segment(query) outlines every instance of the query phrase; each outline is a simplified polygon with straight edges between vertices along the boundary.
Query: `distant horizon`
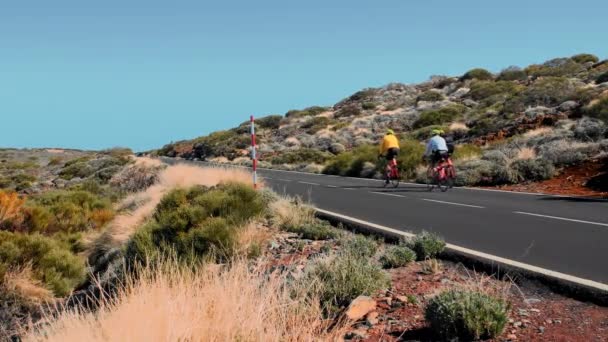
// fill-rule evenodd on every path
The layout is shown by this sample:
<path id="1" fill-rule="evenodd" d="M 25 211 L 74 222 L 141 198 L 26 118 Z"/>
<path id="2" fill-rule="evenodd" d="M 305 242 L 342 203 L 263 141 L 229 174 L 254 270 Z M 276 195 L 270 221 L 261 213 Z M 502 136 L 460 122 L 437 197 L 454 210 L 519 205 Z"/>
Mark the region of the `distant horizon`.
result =
<path id="1" fill-rule="evenodd" d="M 378 5 L 360 0 L 326 2 L 314 0 L 304 3 L 287 3 L 276 0 L 251 2 L 210 3 L 187 1 L 169 5 L 159 1 L 134 0 L 128 4 L 114 0 L 93 6 L 70 0 L 60 0 L 31 7 L 18 3 L 6 4 L 0 14 L 0 56 L 0 115 L 4 129 L 0 137 L 0 146 L 19 148 L 54 148 L 96 150 L 120 146 L 142 151 L 159 148 L 168 143 L 193 138 L 238 125 L 253 115 L 259 117 L 317 105 L 329 106 L 363 88 L 378 87 L 394 82 L 410 84 L 424 82 L 434 75 L 459 76 L 475 66 L 495 72 L 512 65 L 525 66 L 580 53 L 592 53 L 603 59 L 608 57 L 608 48 L 604 44 L 608 31 L 603 25 L 608 4 L 598 0 L 582 0 L 576 3 L 542 0 L 532 3 L 521 0 L 497 4 L 471 0 L 461 3 L 436 0 L 420 3 L 386 0 Z"/>

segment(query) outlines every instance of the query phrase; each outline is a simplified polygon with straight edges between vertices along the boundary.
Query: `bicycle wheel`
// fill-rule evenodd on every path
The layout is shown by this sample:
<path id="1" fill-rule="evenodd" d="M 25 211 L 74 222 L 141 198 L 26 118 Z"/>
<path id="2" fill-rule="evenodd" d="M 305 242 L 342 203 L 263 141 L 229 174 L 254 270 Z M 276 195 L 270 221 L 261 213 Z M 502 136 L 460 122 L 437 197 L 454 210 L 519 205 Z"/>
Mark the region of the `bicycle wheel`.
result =
<path id="1" fill-rule="evenodd" d="M 449 185 L 449 179 L 445 177 L 441 179 L 438 179 L 438 181 L 437 181 L 439 189 L 442 191 L 440 192 L 446 192 L 450 186 Z"/>
<path id="2" fill-rule="evenodd" d="M 399 185 L 400 181 L 399 177 L 396 177 L 391 179 L 391 183 L 394 188 L 397 188 Z"/>
<path id="3" fill-rule="evenodd" d="M 385 172 L 384 174 L 383 181 L 382 183 L 383 187 L 387 187 L 387 186 L 390 182 L 390 177 L 388 172 Z"/>

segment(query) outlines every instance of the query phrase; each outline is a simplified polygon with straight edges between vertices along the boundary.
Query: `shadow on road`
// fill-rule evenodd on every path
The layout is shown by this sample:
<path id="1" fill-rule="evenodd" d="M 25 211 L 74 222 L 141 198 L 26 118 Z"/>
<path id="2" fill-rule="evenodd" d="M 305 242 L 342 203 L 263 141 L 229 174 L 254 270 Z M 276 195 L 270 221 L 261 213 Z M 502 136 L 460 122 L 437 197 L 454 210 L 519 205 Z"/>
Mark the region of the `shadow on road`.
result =
<path id="1" fill-rule="evenodd" d="M 594 203 L 607 203 L 608 205 L 608 199 L 597 198 L 581 197 L 560 197 L 548 196 L 546 197 L 542 197 L 538 198 L 541 200 L 548 201 L 563 201 L 576 202 L 580 202 L 585 203 L 583 202 Z"/>

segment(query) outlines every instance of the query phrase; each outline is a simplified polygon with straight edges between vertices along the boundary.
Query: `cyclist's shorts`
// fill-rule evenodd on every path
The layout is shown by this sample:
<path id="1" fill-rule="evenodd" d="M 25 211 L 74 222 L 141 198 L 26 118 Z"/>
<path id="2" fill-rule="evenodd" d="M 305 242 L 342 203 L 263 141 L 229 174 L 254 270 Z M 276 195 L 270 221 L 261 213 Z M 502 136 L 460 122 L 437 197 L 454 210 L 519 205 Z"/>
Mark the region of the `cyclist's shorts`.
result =
<path id="1" fill-rule="evenodd" d="M 434 152 L 432 155 L 432 161 L 433 163 L 437 163 L 443 159 L 447 159 L 448 157 L 448 151 L 434 151 Z"/>
<path id="2" fill-rule="evenodd" d="M 389 161 L 398 156 L 400 150 L 397 148 L 389 148 L 387 151 L 386 155 L 386 159 Z"/>

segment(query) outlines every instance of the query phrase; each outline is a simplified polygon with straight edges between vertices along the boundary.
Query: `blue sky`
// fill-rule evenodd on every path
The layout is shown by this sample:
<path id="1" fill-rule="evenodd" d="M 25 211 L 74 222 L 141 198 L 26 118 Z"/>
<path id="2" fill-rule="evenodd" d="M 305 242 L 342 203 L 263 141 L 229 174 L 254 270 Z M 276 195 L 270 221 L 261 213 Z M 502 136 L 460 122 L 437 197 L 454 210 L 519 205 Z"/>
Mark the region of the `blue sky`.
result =
<path id="1" fill-rule="evenodd" d="M 473 67 L 483 67 L 496 71 L 513 64 L 523 66 L 556 57 L 588 52 L 608 58 L 608 29 L 605 24 L 608 4 L 605 0 L 553 1 L 546 0 L 478 1 L 337 0 L 281 1 L 99 1 L 23 1 L 2 1 L 0 12 L 0 147 L 63 147 L 93 149 L 120 146 L 141 150 L 159 147 L 168 142 L 203 135 L 215 130 L 231 127 L 247 119 L 249 115 L 282 114 L 290 109 L 316 105 L 330 105 L 362 88 L 382 85 L 395 81 L 409 83 L 422 81 L 435 74 L 458 75 Z"/>

